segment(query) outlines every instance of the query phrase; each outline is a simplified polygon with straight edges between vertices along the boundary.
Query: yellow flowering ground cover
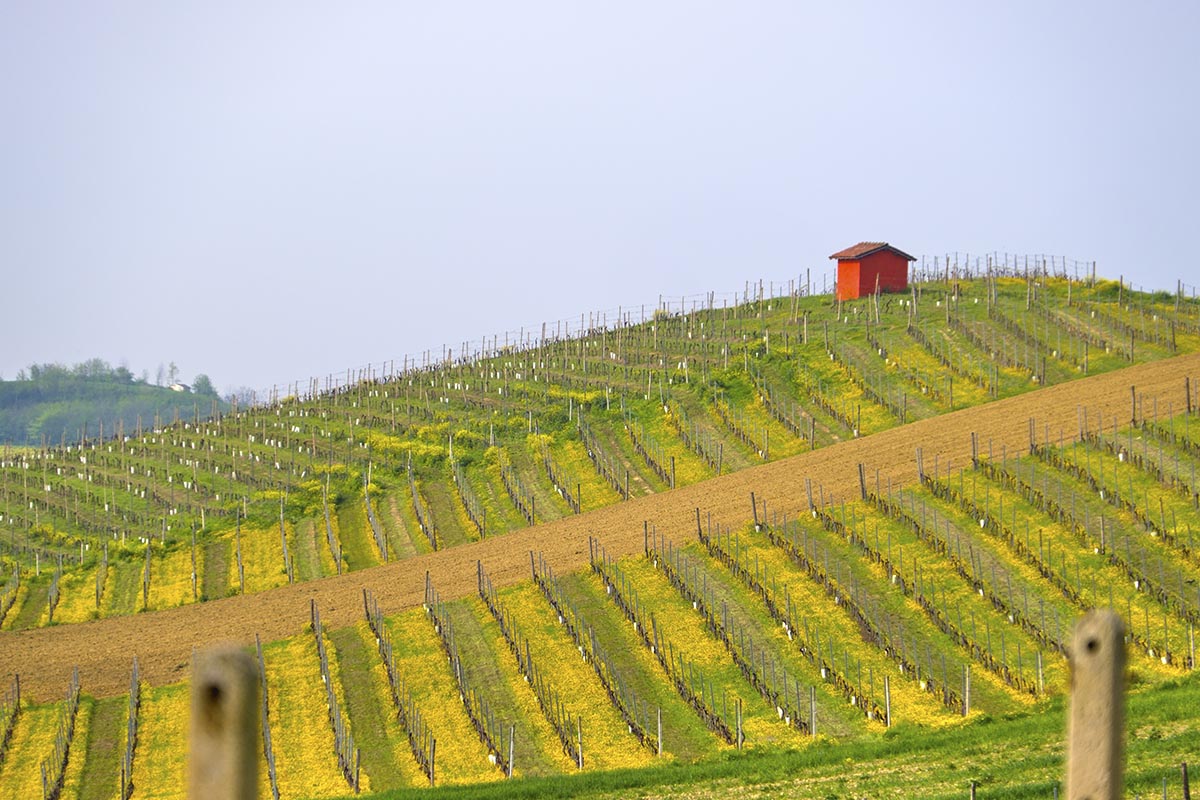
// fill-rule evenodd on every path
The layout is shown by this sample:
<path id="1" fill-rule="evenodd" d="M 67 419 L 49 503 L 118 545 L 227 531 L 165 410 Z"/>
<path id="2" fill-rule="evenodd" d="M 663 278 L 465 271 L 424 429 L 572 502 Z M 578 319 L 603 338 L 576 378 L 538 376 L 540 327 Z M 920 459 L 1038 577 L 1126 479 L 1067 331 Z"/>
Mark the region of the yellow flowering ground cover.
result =
<path id="1" fill-rule="evenodd" d="M 82 776 L 87 757 L 87 749 L 95 703 L 93 699 L 81 696 L 76 716 L 73 739 L 64 776 L 61 798 L 74 798 L 79 796 L 82 786 Z"/>
<path id="2" fill-rule="evenodd" d="M 560 697 L 569 714 L 580 717 L 583 729 L 584 769 L 608 769 L 645 766 L 654 759 L 649 750 L 641 746 L 629 732 L 626 724 L 612 704 L 592 667 L 584 661 L 565 627 L 559 624 L 557 615 L 532 582 L 528 581 L 500 592 L 500 601 L 515 620 L 522 636 L 527 638 L 534 663 Z"/>
<path id="3" fill-rule="evenodd" d="M 844 651 L 849 650 L 857 661 L 852 678 L 857 681 L 857 665 L 861 663 L 865 683 L 874 677 L 876 702 L 883 706 L 885 676 L 890 683 L 892 722 L 908 721 L 938 727 L 956 724 L 962 719 L 943 709 L 939 700 L 923 690 L 912 680 L 900 673 L 895 663 L 879 648 L 866 646 L 859 635 L 857 621 L 841 606 L 832 604 L 823 587 L 794 566 L 782 550 L 770 544 L 764 536 L 742 532 L 739 537 L 742 564 L 751 564 L 756 556 L 761 568 L 776 578 L 777 591 L 791 594 L 796 628 L 794 635 L 797 642 L 807 641 L 810 648 L 819 647 L 827 661 L 831 641 L 836 659 L 841 661 Z M 820 706 L 818 712 L 818 731 L 820 731 Z"/>
<path id="4" fill-rule="evenodd" d="M 330 575 L 337 574 L 337 567 L 327 539 L 323 511 L 318 510 L 317 516 L 311 519 L 313 527 L 312 534 L 316 550 L 317 558 L 321 575 Z M 330 523 L 334 532 L 335 542 L 337 539 L 337 522 L 336 515 L 331 510 Z"/>
<path id="5" fill-rule="evenodd" d="M 185 682 L 152 688 L 144 685 L 142 689 L 142 704 L 139 713 L 138 743 L 133 767 L 134 797 L 140 800 L 182 800 L 186 797 L 187 779 L 186 771 L 190 705 L 190 684 Z"/>
<path id="6" fill-rule="evenodd" d="M 465 711 L 446 658 L 435 633 L 422 608 L 415 608 L 387 618 L 386 625 L 392 637 L 397 665 L 418 708 L 437 741 L 436 768 L 438 785 L 463 785 L 503 779 L 499 770 L 488 762 L 486 749 L 480 741 Z"/>
<path id="7" fill-rule="evenodd" d="M 438 483 L 443 487 L 445 500 L 452 511 L 455 523 L 464 536 L 464 541 L 481 541 L 481 534 L 471 519 L 454 483 L 454 476 L 452 467 L 448 466 L 439 478 Z"/>
<path id="8" fill-rule="evenodd" d="M 4 618 L 0 630 L 12 630 L 20 610 L 25 602 L 29 592 L 29 586 L 27 581 L 23 581 L 18 588 L 13 604 Z"/>
<path id="9" fill-rule="evenodd" d="M 55 610 L 53 619 L 56 624 L 65 624 L 85 621 L 99 616 L 95 600 L 96 576 L 96 567 L 88 569 L 65 571 L 59 582 L 59 601 Z M 48 609 L 42 614 L 39 624 L 45 625 L 49 620 Z"/>
<path id="10" fill-rule="evenodd" d="M 813 392 L 820 392 L 832 406 L 848 416 L 855 422 L 861 421 L 860 436 L 895 426 L 898 422 L 885 408 L 870 400 L 852 381 L 850 371 L 843 365 L 830 359 L 823 348 L 813 346 L 813 334 L 810 330 L 810 344 L 807 354 L 802 354 L 803 364 L 797 374 L 801 376 L 800 396 Z M 837 432 L 842 435 L 843 428 Z"/>
<path id="11" fill-rule="evenodd" d="M 1028 548 L 1035 553 L 1040 553 L 1059 575 L 1065 575 L 1072 585 L 1080 585 L 1085 602 L 1100 607 L 1112 607 L 1122 616 L 1130 630 L 1154 643 L 1162 642 L 1162 606 L 1136 587 L 1120 567 L 1109 562 L 1108 555 L 1096 552 L 1099 547 L 1083 547 L 1069 530 L 1027 503 L 1019 496 L 973 473 L 960 484 L 957 476 L 951 481 L 955 489 L 961 488 L 981 507 L 986 507 L 1012 529 L 1014 509 L 1017 521 L 1016 534 L 1023 535 L 1028 521 Z M 1162 664 L 1157 650 L 1153 658 L 1141 647 L 1130 647 L 1130 658 L 1138 661 L 1139 668 L 1158 678 L 1177 677 L 1177 669 Z M 1168 642 L 1173 653 L 1187 653 L 1189 646 L 1187 625 L 1171 618 L 1168 625 Z M 1080 611 L 1067 604 L 1065 612 L 1059 611 L 1063 638 L 1069 637 L 1068 625 Z M 1047 626 L 1056 631 L 1049 620 L 1051 601 L 1058 592 L 1047 592 Z M 1062 679 L 1055 684 L 1056 690 L 1066 690 L 1066 681 Z"/>
<path id="12" fill-rule="evenodd" d="M 76 740 L 82 761 L 77 779 L 79 792 L 63 795 L 81 800 L 112 800 L 119 791 L 120 760 L 125 734 L 125 725 L 128 702 L 127 696 L 115 696 L 95 700 L 85 697 L 81 698 L 81 711 L 84 704 L 89 706 L 87 737 Z"/>
<path id="13" fill-rule="evenodd" d="M 42 794 L 40 767 L 42 760 L 50 756 L 53 750 L 61 702 L 43 705 L 23 707 L 14 729 L 10 747 L 0 768 L 0 798 L 40 798 Z"/>
<path id="14" fill-rule="evenodd" d="M 287 574 L 284 566 L 279 529 L 277 524 L 262 528 L 254 528 L 242 526 L 240 532 L 241 550 L 244 570 L 245 590 L 247 594 L 277 587 L 287 583 Z M 237 586 L 236 552 L 235 559 L 231 567 L 231 584 Z"/>
<path id="15" fill-rule="evenodd" d="M 996 659 L 1004 658 L 1015 672 L 1020 665 L 1022 678 L 1036 682 L 1036 653 L 1044 647 L 1000 612 L 957 573 L 948 559 L 938 554 L 922 542 L 905 525 L 860 506 L 856 510 L 861 515 L 865 509 L 869 515 L 860 529 L 878 531 L 881 541 L 890 535 L 893 548 L 903 547 L 907 562 L 901 572 L 909 581 L 913 581 L 912 558 L 919 562 L 922 585 L 930 585 L 936 589 L 925 589 L 931 594 L 936 591 L 935 605 L 945 613 L 950 622 L 984 648 L 987 644 L 987 630 L 992 633 L 992 654 Z M 1010 688 L 981 664 L 972 664 L 972 682 L 987 681 L 999 692 L 1006 693 L 1014 704 L 1029 705 L 1035 700 L 1031 695 Z M 1057 679 L 1061 668 L 1056 659 L 1045 659 L 1056 662 L 1044 664 L 1043 675 L 1049 670 L 1052 677 Z M 960 648 L 959 654 L 965 658 L 967 652 Z M 1003 587 L 992 587 L 997 591 L 1003 591 Z M 1018 661 L 1018 644 L 1021 656 Z M 1004 644 L 1001 649 L 1001 634 Z"/>
<path id="16" fill-rule="evenodd" d="M 776 460 L 810 450 L 809 442 L 795 436 L 771 416 L 753 384 L 741 372 L 730 372 L 723 375 L 724 391 L 723 398 L 731 418 L 755 443 L 755 447 L 751 448 L 735 437 L 717 413 L 715 403 L 709 403 L 696 409 L 695 415 L 707 414 L 706 421 L 719 433 L 726 443 L 724 454 L 727 458 L 735 450 L 744 454 L 750 464 L 763 463 L 758 451 L 762 446 L 764 429 L 769 460 Z"/>
<path id="17" fill-rule="evenodd" d="M 918 380 L 930 382 L 943 399 L 939 402 L 930 397 L 929 401 L 945 412 L 951 408 L 949 403 L 951 388 L 953 393 L 953 409 L 979 405 L 990 399 L 987 389 L 959 375 L 953 375 L 952 386 L 946 379 L 950 373 L 941 363 L 910 338 L 901 334 L 897 334 L 888 338 L 891 343 L 887 351 L 887 370 L 901 381 L 904 372 L 912 372 Z M 907 381 L 902 382 L 908 392 L 919 391 Z M 956 358 L 954 362 L 956 366 L 972 367 Z"/>
<path id="18" fill-rule="evenodd" d="M 320 798 L 346 795 L 352 792 L 338 766 L 315 641 L 310 632 L 263 646 L 269 691 L 269 710 L 279 786 L 282 796 Z M 336 658 L 329 647 L 331 676 L 337 688 Z"/>
<path id="19" fill-rule="evenodd" d="M 714 754 L 724 745 L 706 726 L 666 680 L 656 659 L 643 644 L 631 623 L 614 608 L 599 577 L 589 571 L 559 576 L 558 582 L 566 601 L 582 616 L 595 634 L 598 644 L 613 664 L 625 683 L 652 714 L 662 710 L 664 758 L 695 761 Z"/>
<path id="20" fill-rule="evenodd" d="M 710 558 L 701 543 L 693 542 L 683 548 L 688 556 L 706 567 L 709 576 L 708 584 L 717 602 L 726 601 L 731 625 L 748 637 L 753 637 L 756 648 L 765 648 L 778 663 L 787 669 L 790 679 L 797 679 L 803 688 L 798 702 L 792 695 L 795 690 L 789 687 L 789 701 L 799 704 L 802 715 L 808 715 L 808 687 L 815 687 L 818 712 L 818 730 L 821 735 L 839 739 L 856 736 L 868 730 L 881 732 L 885 729 L 883 723 L 877 720 L 868 721 L 860 710 L 850 705 L 840 692 L 821 677 L 819 669 L 804 657 L 797 645 L 796 633 L 790 640 L 784 627 L 770 617 L 761 599 L 715 559 Z M 875 692 L 882 698 L 882 677 Z M 798 639 L 803 640 L 802 630 Z"/>
<path id="21" fill-rule="evenodd" d="M 703 618 L 681 596 L 669 580 L 646 559 L 635 557 L 623 561 L 620 566 L 637 588 L 639 599 L 647 609 L 652 609 L 661 636 L 665 636 L 676 652 L 680 652 L 701 671 L 716 693 L 717 713 L 727 714 L 728 725 L 734 727 L 736 699 L 741 697 L 745 740 L 748 747 L 769 744 L 784 746 L 799 746 L 807 740 L 799 732 L 785 725 L 777 716 L 776 712 L 745 679 L 722 643 L 704 628 Z M 722 706 L 724 695 L 728 705 Z"/>
<path id="22" fill-rule="evenodd" d="M 650 402 L 640 399 L 634 401 L 636 418 L 641 422 L 633 427 L 638 436 L 654 441 L 660 446 L 663 459 L 662 467 L 670 473 L 670 456 L 675 455 L 675 470 L 676 486 L 685 486 L 713 477 L 713 472 L 700 457 L 680 444 L 676 433 L 669 423 L 655 387 Z M 657 485 L 658 480 L 652 471 L 645 467 L 642 457 L 631 450 L 633 463 Z M 617 428 L 624 441 L 622 446 L 632 448 L 630 432 Z M 653 453 L 649 440 L 642 444 Z"/>
<path id="23" fill-rule="evenodd" d="M 558 495 L 546 476 L 540 453 L 540 444 L 550 439 L 549 434 L 528 434 L 524 447 L 515 446 L 503 450 L 511 467 L 515 470 L 525 490 L 533 496 L 535 508 L 534 518 L 537 524 L 573 515 L 565 500 Z"/>
<path id="24" fill-rule="evenodd" d="M 488 532 L 489 536 L 501 534 L 524 527 L 528 524 L 511 502 L 505 490 L 501 476 L 502 449 L 498 447 L 489 447 L 484 454 L 484 467 L 480 469 L 465 467 L 464 471 L 476 492 L 476 495 L 486 510 Z"/>
<path id="25" fill-rule="evenodd" d="M 572 492 L 582 491 L 582 509 L 586 511 L 611 505 L 623 499 L 596 471 L 587 455 L 587 450 L 573 432 L 572 438 L 561 437 L 551 445 L 552 456 L 557 464 L 566 469 L 577 485 L 572 487 Z"/>
<path id="26" fill-rule="evenodd" d="M 149 597 L 149 610 L 155 610 L 174 607 L 193 602 L 192 584 L 191 580 L 192 570 L 191 551 L 189 547 L 182 547 L 162 554 L 152 555 L 151 562 L 151 577 Z M 197 551 L 197 568 L 201 567 Z"/>

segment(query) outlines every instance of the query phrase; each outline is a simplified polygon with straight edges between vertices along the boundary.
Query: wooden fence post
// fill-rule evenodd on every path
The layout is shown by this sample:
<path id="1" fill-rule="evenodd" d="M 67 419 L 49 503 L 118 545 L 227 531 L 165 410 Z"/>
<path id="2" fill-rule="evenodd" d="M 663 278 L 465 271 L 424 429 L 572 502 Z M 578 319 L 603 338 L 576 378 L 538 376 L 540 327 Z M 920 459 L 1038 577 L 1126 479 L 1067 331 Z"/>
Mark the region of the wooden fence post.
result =
<path id="1" fill-rule="evenodd" d="M 235 645 L 224 645 L 197 654 L 193 665 L 189 754 L 189 799 L 198 800 L 253 800 L 258 797 L 258 678 L 255 663 L 247 653 Z"/>
<path id="2" fill-rule="evenodd" d="M 662 707 L 660 704 L 659 709 L 659 757 L 662 753 Z M 1187 774 L 1187 765 L 1184 765 L 1184 774 Z"/>
<path id="3" fill-rule="evenodd" d="M 1125 652 L 1123 622 L 1116 612 L 1105 609 L 1091 611 L 1080 619 L 1074 631 L 1070 656 L 1071 692 L 1069 716 L 1066 787 L 1068 800 L 1115 800 L 1123 795 L 1124 689 Z"/>

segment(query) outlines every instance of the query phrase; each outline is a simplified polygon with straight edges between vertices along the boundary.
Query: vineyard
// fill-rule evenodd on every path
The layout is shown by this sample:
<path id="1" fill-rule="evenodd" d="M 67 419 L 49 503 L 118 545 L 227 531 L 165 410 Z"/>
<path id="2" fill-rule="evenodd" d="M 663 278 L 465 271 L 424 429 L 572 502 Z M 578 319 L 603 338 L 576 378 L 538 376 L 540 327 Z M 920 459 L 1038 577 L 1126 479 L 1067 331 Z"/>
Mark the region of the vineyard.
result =
<path id="1" fill-rule="evenodd" d="M 923 280 L 909 293 L 838 304 L 799 289 L 749 289 L 737 303 L 666 304 L 503 343 L 296 388 L 249 409 L 4 454 L 0 660 L 0 794 L 58 797 L 183 797 L 187 651 L 170 653 L 171 627 L 244 640 L 261 666 L 262 786 L 275 797 L 318 797 L 655 768 L 659 764 L 733 763 L 746 756 L 885 742 L 918 734 L 972 737 L 979 726 L 1060 708 L 1068 685 L 1066 654 L 1073 621 L 1092 606 L 1113 607 L 1126 622 L 1133 690 L 1192 685 L 1200 614 L 1200 397 L 1200 307 L 1193 297 L 1133 294 L 1120 285 L 1043 274 Z M 94 630 L 134 637 L 116 664 L 102 653 L 32 655 Z M 1187 725 L 1160 734 L 1140 766 L 1154 782 L 1175 766 Z"/>

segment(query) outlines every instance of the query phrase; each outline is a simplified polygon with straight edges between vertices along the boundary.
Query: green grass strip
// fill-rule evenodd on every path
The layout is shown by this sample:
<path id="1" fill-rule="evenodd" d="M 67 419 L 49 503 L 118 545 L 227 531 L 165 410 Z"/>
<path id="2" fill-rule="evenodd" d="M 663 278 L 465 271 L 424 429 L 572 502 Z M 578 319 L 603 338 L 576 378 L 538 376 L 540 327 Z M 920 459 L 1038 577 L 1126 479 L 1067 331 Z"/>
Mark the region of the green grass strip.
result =
<path id="1" fill-rule="evenodd" d="M 753 797 L 792 798 L 900 797 L 940 800 L 967 796 L 972 781 L 979 785 L 979 797 L 1044 798 L 1063 793 L 1065 706 L 1057 698 L 1046 712 L 1001 719 L 985 718 L 972 725 L 933 732 L 901 724 L 882 736 L 848 743 L 823 743 L 803 751 L 764 749 L 726 752 L 723 757 L 694 764 L 675 763 L 648 768 L 525 779 L 492 786 L 455 787 L 436 791 L 435 797 L 522 800 L 549 798 L 609 798 L 639 796 L 685 796 L 690 798 Z M 1126 795 L 1151 796 L 1161 790 L 1164 777 L 1173 796 L 1178 796 L 1180 755 L 1200 748 L 1200 729 L 1190 722 L 1193 709 L 1200 705 L 1200 679 L 1194 676 L 1128 697 Z M 430 796 L 428 792 L 399 791 L 380 794 L 380 800 L 402 800 Z"/>
<path id="2" fill-rule="evenodd" d="M 349 570 L 357 570 L 381 564 L 380 554 L 371 534 L 369 524 L 361 496 L 357 496 L 338 504 L 336 511 L 337 523 L 336 530 L 340 539 L 343 557 Z"/>
<path id="3" fill-rule="evenodd" d="M 23 630 L 37 626 L 43 616 L 48 604 L 49 580 L 48 576 L 28 582 L 28 591 L 15 614 L 10 611 L 12 617 L 11 624 L 7 627 L 11 630 Z"/>
<path id="4" fill-rule="evenodd" d="M 397 722 L 390 698 L 379 684 L 379 676 L 372 667 L 378 656 L 373 654 L 374 642 L 368 645 L 359 629 L 361 625 L 343 628 L 327 633 L 337 652 L 347 715 L 361 754 L 361 768 L 368 774 L 373 789 L 388 789 L 421 784 L 413 779 L 420 775 Z M 408 755 L 409 769 L 405 769 L 404 761 L 397 758 L 397 745 L 403 745 L 400 756 Z"/>
<path id="5" fill-rule="evenodd" d="M 122 757 L 128 702 L 128 696 L 118 696 L 94 701 L 89 732 L 85 740 L 77 735 L 74 747 L 84 747 L 85 758 L 80 781 L 79 800 L 110 800 L 119 793 L 120 773 L 120 762 Z"/>
<path id="6" fill-rule="evenodd" d="M 612 607 L 598 578 L 591 573 L 575 573 L 559 578 L 560 587 L 573 606 L 591 625 L 601 647 L 614 662 L 629 687 L 648 704 L 662 711 L 664 752 L 677 758 L 690 761 L 714 754 L 720 744 L 662 676 L 658 663 L 641 642 L 631 626 Z"/>

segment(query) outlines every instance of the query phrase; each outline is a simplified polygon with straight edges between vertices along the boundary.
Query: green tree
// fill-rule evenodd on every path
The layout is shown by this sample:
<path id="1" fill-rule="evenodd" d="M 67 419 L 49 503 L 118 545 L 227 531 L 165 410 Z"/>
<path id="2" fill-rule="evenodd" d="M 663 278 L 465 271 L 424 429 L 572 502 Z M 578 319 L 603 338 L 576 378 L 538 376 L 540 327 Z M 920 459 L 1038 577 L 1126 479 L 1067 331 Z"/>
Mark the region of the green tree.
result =
<path id="1" fill-rule="evenodd" d="M 201 373 L 195 377 L 192 386 L 193 391 L 196 395 L 207 396 L 216 396 L 217 392 L 210 379 L 206 374 Z"/>

